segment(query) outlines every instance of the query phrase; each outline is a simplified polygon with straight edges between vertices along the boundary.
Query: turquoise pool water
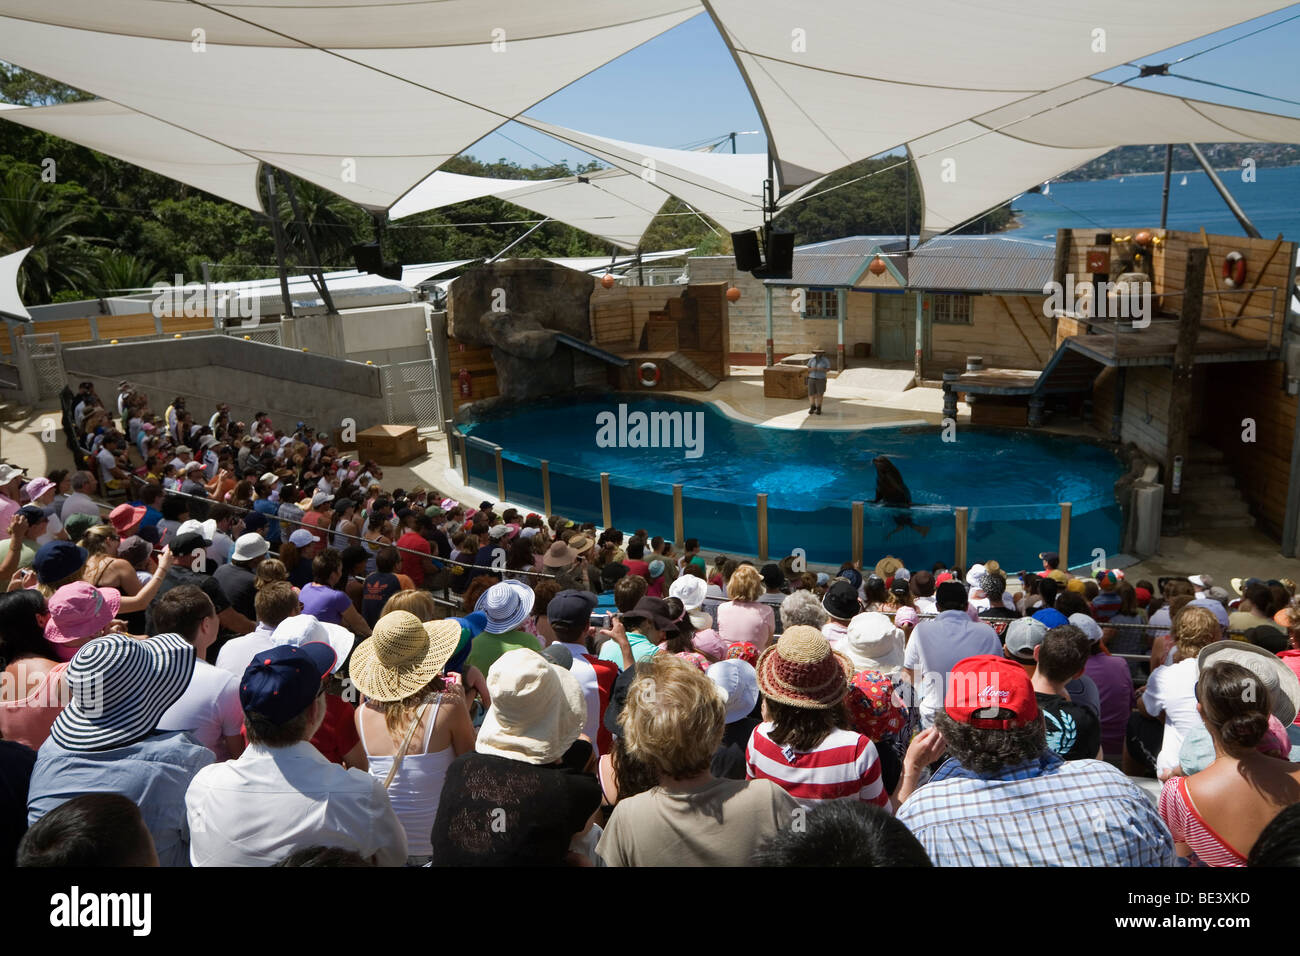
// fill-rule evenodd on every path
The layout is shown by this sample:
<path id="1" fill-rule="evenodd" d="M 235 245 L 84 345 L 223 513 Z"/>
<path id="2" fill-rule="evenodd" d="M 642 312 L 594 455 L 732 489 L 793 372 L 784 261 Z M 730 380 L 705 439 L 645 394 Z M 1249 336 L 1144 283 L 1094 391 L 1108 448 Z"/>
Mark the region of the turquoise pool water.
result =
<path id="1" fill-rule="evenodd" d="M 1045 433 L 964 426 L 947 442 L 938 426 L 893 427 L 859 430 L 794 430 L 757 426 L 728 418 L 711 405 L 668 396 L 653 398 L 630 394 L 533 403 L 464 424 L 471 482 L 494 495 L 497 477 L 491 445 L 502 446 L 507 498 L 541 510 L 540 459 L 549 461 L 553 510 L 578 520 L 601 521 L 600 472 L 611 475 L 611 508 L 615 525 L 672 535 L 672 484 L 683 484 L 685 534 L 700 539 L 706 550 L 757 552 L 756 493 L 768 494 L 769 554 L 775 558 L 801 547 L 810 561 L 839 563 L 849 557 L 852 533 L 851 502 L 864 501 L 864 557 L 869 564 L 889 552 L 915 567 L 954 558 L 954 506 L 970 508 L 969 561 L 995 558 L 1011 569 L 1038 567 L 1037 552 L 1057 547 L 1060 502 L 1072 502 L 1070 563 L 1091 562 L 1098 547 L 1109 555 L 1119 551 L 1122 518 L 1112 488 L 1124 468 L 1114 454 L 1101 445 Z M 903 510 L 868 504 L 875 495 L 874 457 L 884 454 L 894 462 L 911 492 L 914 508 Z"/>

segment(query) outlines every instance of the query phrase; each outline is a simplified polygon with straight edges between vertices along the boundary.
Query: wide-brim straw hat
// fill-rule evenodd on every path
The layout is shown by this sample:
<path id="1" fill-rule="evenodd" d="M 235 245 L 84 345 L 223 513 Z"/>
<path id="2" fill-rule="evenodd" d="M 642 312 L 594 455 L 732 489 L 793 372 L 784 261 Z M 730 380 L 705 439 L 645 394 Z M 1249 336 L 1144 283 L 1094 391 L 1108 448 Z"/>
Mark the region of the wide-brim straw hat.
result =
<path id="1" fill-rule="evenodd" d="M 394 611 L 379 618 L 371 637 L 354 649 L 348 674 L 360 692 L 369 699 L 380 702 L 392 702 L 402 700 L 418 692 L 439 675 L 458 646 L 461 635 L 460 623 L 450 619 L 423 623 L 408 611 Z"/>
<path id="2" fill-rule="evenodd" d="M 1200 651 L 1197 660 L 1199 672 L 1220 661 L 1229 661 L 1246 668 L 1259 678 L 1268 691 L 1271 712 L 1285 727 L 1294 723 L 1300 707 L 1300 679 L 1285 662 L 1264 648 L 1243 641 L 1225 640 L 1209 644 Z"/>
<path id="3" fill-rule="evenodd" d="M 97 751 L 129 745 L 154 731 L 165 712 L 182 697 L 192 678 L 196 657 L 194 646 L 177 634 L 163 634 L 143 640 L 126 635 L 112 634 L 90 641 L 77 652 L 64 675 L 71 699 L 52 724 L 50 735 L 59 746 L 76 751 Z"/>
<path id="4" fill-rule="evenodd" d="M 848 683 L 853 673 L 853 665 L 844 655 L 832 649 L 819 630 L 808 625 L 797 625 L 785 630 L 776 644 L 766 649 L 759 658 L 756 668 L 760 690 L 769 699 L 789 706 L 810 709 L 828 709 L 843 701 L 847 693 Z"/>
<path id="5" fill-rule="evenodd" d="M 518 648 L 501 656 L 491 667 L 486 678 L 491 704 L 478 733 L 475 748 L 478 753 L 499 756 L 536 765 L 545 765 L 559 760 L 580 735 L 586 716 L 586 702 L 580 685 L 570 672 L 550 662 L 540 654 L 528 648 Z"/>
<path id="6" fill-rule="evenodd" d="M 579 555 L 578 551 L 561 541 L 555 541 L 549 548 L 543 558 L 543 567 L 567 567 L 576 561 Z"/>
<path id="7" fill-rule="evenodd" d="M 484 630 L 488 633 L 506 633 L 515 629 L 527 618 L 533 606 L 535 595 L 532 589 L 522 582 L 511 579 L 493 585 L 484 592 L 477 601 L 475 610 L 483 612 L 487 620 Z"/>

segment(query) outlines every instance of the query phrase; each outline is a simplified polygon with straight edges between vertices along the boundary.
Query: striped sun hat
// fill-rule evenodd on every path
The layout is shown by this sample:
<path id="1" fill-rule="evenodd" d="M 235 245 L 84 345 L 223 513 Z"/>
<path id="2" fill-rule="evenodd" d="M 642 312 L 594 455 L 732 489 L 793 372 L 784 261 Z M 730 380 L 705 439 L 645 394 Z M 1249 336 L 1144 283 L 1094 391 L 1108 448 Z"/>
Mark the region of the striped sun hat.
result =
<path id="1" fill-rule="evenodd" d="M 133 743 L 155 730 L 164 713 L 183 695 L 192 677 L 196 656 L 194 647 L 178 634 L 163 634 L 144 640 L 125 635 L 111 634 L 90 641 L 76 653 L 64 674 L 71 698 L 52 725 L 51 736 L 61 747 L 76 751 L 99 751 Z"/>
<path id="2" fill-rule="evenodd" d="M 483 612 L 488 620 L 484 630 L 488 633 L 498 634 L 512 631 L 527 618 L 532 608 L 535 596 L 533 590 L 521 581 L 511 579 L 493 585 L 481 595 L 474 610 Z"/>
<path id="3" fill-rule="evenodd" d="M 845 656 L 833 650 L 818 629 L 803 624 L 786 629 L 776 644 L 766 649 L 759 658 L 756 668 L 760 690 L 767 698 L 789 706 L 810 709 L 829 709 L 844 700 L 854 668 Z"/>

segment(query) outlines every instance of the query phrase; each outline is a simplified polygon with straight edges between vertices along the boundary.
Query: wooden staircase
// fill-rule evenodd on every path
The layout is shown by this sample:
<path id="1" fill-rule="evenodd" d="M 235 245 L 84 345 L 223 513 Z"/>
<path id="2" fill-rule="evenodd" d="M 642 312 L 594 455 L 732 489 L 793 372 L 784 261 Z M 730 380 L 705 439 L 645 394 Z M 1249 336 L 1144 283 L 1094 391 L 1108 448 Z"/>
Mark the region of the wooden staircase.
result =
<path id="1" fill-rule="evenodd" d="M 1184 466 L 1184 476 L 1180 495 L 1184 528 L 1199 530 L 1254 528 L 1255 519 L 1237 486 L 1236 481 L 1223 453 L 1216 448 L 1202 442 L 1192 441 Z"/>

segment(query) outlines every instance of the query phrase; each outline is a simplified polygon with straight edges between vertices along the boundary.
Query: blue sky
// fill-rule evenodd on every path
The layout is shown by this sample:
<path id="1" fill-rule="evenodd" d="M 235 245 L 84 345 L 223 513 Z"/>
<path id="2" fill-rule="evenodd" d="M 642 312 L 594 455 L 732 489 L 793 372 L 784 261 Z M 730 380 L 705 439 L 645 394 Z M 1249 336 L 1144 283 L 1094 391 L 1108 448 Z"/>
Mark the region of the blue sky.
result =
<path id="1" fill-rule="evenodd" d="M 710 19 L 703 13 L 595 71 L 527 111 L 531 117 L 578 130 L 651 145 L 685 147 L 735 131 L 760 131 L 737 137 L 738 152 L 762 152 L 767 148 L 757 111 L 730 54 Z M 1173 67 L 1170 72 L 1300 101 L 1300 3 L 1286 9 L 1143 59 L 1147 63 L 1166 62 L 1250 33 L 1270 23 L 1279 25 Z M 465 151 L 486 162 L 504 158 L 527 166 L 566 160 L 571 166 L 590 160 L 587 154 L 512 122 Z M 1178 95 L 1300 117 L 1300 107 L 1169 77 L 1151 77 L 1129 85 Z M 1112 82 L 1132 75 L 1134 70 L 1122 67 L 1097 75 Z"/>

